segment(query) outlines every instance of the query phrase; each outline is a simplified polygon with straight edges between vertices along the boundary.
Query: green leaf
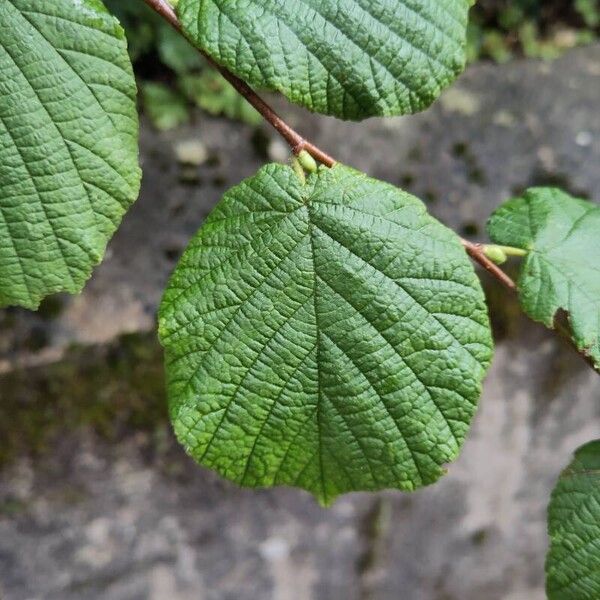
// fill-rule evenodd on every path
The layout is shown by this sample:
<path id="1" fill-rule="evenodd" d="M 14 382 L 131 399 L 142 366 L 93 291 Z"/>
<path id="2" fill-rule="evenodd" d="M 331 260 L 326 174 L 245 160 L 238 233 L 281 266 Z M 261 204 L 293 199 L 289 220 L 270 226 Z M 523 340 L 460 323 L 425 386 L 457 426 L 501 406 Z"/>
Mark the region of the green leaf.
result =
<path id="1" fill-rule="evenodd" d="M 367 117 L 413 113 L 428 107 L 464 68 L 469 0 L 305 0 L 299 1 L 273 0 L 181 0 L 177 8 L 187 36 L 215 60 L 254 86 L 281 92 L 292 101 L 315 111 L 355 120 Z"/>
<path id="2" fill-rule="evenodd" d="M 600 370 L 600 207 L 587 201 L 574 198 L 559 190 L 550 188 L 532 188 L 521 197 L 508 201 L 494 213 L 488 224 L 489 233 L 494 242 L 528 250 L 521 269 L 518 285 L 521 304 L 529 316 L 551 328 L 555 327 L 555 321 L 562 311 L 566 312 L 570 325 L 573 339 L 579 350 L 591 358 L 596 367 Z"/>
<path id="3" fill-rule="evenodd" d="M 54 0 L 50 2 L 35 0 L 0 0 L 0 305 L 18 304 L 34 309 L 45 295 L 61 291 L 78 292 L 102 257 L 107 243 L 139 191 L 140 172 L 137 159 L 138 124 L 135 103 L 135 85 L 122 30 L 98 0 Z"/>
<path id="4" fill-rule="evenodd" d="M 189 43 L 181 34 L 165 22 L 161 22 L 162 26 L 157 29 L 157 40 L 156 44 L 159 56 L 162 63 L 170 68 L 177 74 L 182 75 L 203 68 L 206 64 L 206 62 L 196 48 Z"/>
<path id="5" fill-rule="evenodd" d="M 187 122 L 190 116 L 190 112 L 186 100 L 181 94 L 164 84 L 153 82 L 144 82 L 141 86 L 143 104 L 146 114 L 156 129 L 163 131 L 173 129 Z"/>
<path id="6" fill-rule="evenodd" d="M 262 117 L 233 87 L 221 74 L 212 68 L 205 70 L 198 75 L 186 75 L 179 78 L 179 85 L 183 93 L 198 106 L 210 114 L 215 115 L 220 115 L 245 122 L 251 125 L 259 125 L 262 121 Z"/>
<path id="7" fill-rule="evenodd" d="M 188 247 L 169 284 L 160 308 L 160 338 L 165 347 L 171 415 L 178 438 L 196 460 L 244 486 L 296 485 L 310 491 L 326 504 L 345 491 L 390 488 L 411 490 L 436 481 L 459 452 L 474 413 L 493 345 L 481 286 L 456 236 L 426 213 L 423 203 L 405 192 L 340 165 L 308 175 L 305 186 L 290 167 L 273 164 L 227 193 Z"/>
<path id="8" fill-rule="evenodd" d="M 102 0 L 106 7 L 119 21 L 125 31 L 130 57 L 134 63 L 141 58 L 153 51 L 156 46 L 160 30 L 171 27 L 144 2 L 123 2 L 123 0 Z"/>
<path id="9" fill-rule="evenodd" d="M 589 600 L 600 598 L 600 440 L 589 443 L 578 450 L 572 463 L 562 474 L 552 495 L 548 513 L 550 548 L 546 563 L 548 600 Z"/>

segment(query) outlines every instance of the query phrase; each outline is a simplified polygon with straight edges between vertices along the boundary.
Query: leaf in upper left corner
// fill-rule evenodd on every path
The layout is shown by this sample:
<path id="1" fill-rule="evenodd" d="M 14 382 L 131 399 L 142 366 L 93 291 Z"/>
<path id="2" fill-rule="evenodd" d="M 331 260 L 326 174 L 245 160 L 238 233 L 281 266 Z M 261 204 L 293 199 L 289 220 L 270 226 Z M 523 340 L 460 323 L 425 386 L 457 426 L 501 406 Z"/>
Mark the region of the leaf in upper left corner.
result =
<path id="1" fill-rule="evenodd" d="M 488 224 L 489 234 L 495 243 L 517 247 L 529 251 L 522 264 L 518 285 L 521 304 L 526 313 L 533 319 L 554 329 L 556 317 L 563 311 L 567 313 L 572 337 L 578 349 L 591 358 L 597 370 L 600 370 L 600 206 L 591 202 L 573 197 L 560 190 L 552 188 L 531 188 L 521 197 L 508 201 L 494 213 Z"/>
<path id="2" fill-rule="evenodd" d="M 136 87 L 123 30 L 99 0 L 0 0 L 0 306 L 13 305 L 36 308 L 42 298 L 56 292 L 79 292 L 104 253 L 108 241 L 138 194 L 141 174 L 138 162 L 138 120 L 136 108 Z"/>

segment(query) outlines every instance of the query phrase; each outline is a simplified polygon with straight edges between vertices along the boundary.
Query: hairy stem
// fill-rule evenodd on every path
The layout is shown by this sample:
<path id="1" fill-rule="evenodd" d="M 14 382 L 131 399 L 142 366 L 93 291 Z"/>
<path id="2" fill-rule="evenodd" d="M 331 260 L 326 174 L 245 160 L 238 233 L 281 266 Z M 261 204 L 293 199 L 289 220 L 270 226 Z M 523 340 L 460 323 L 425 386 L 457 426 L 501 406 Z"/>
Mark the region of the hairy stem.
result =
<path id="1" fill-rule="evenodd" d="M 248 84 L 217 63 L 203 51 L 198 50 L 204 57 L 263 117 L 266 121 L 272 125 L 289 145 L 295 155 L 299 155 L 302 151 L 306 151 L 317 161 L 328 167 L 333 166 L 336 161 L 326 153 L 308 141 L 283 120 Z M 174 10 L 167 0 L 143 0 L 149 6 L 179 32 L 183 34 L 182 27 Z"/>

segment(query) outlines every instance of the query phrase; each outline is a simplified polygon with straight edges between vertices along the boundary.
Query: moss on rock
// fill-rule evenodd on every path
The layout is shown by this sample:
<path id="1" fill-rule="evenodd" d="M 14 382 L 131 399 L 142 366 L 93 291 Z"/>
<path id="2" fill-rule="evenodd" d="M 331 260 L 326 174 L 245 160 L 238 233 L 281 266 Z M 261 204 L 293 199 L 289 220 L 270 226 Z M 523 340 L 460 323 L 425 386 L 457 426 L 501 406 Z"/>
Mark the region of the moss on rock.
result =
<path id="1" fill-rule="evenodd" d="M 167 415 L 161 350 L 154 334 L 125 335 L 108 346 L 84 348 L 72 347 L 60 362 L 40 367 L 13 371 L 0 376 L 0 468 L 16 456 L 42 454 L 51 450 L 52 444 L 64 434 L 85 426 L 101 437 L 113 441 L 119 439 L 129 430 L 154 431 L 167 422 Z"/>

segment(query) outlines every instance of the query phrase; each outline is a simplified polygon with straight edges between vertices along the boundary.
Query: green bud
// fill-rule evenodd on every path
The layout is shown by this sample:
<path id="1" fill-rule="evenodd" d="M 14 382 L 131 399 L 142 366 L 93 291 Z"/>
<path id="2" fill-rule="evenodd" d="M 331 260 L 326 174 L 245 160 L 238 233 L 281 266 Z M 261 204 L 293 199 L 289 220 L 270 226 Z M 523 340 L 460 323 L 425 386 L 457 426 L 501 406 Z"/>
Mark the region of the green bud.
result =
<path id="1" fill-rule="evenodd" d="M 298 160 L 303 169 L 309 173 L 314 173 L 318 170 L 318 166 L 315 160 L 306 150 L 302 150 L 298 156 Z"/>
<path id="2" fill-rule="evenodd" d="M 492 260 L 495 264 L 500 265 L 504 264 L 507 260 L 507 256 L 505 252 L 501 247 L 493 245 L 486 245 L 484 248 L 484 252 L 485 256 Z"/>

